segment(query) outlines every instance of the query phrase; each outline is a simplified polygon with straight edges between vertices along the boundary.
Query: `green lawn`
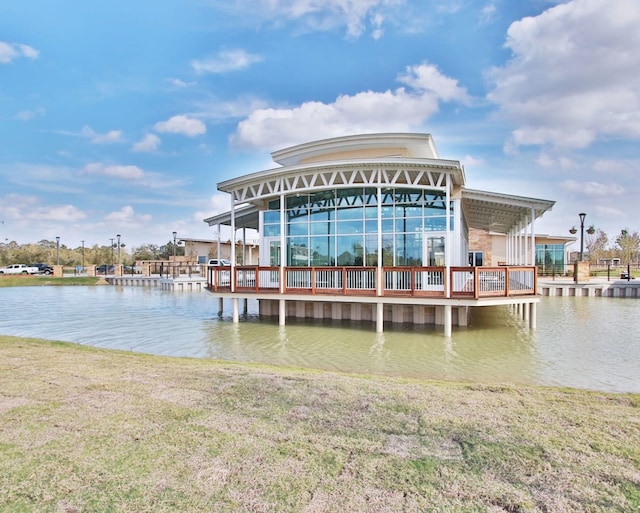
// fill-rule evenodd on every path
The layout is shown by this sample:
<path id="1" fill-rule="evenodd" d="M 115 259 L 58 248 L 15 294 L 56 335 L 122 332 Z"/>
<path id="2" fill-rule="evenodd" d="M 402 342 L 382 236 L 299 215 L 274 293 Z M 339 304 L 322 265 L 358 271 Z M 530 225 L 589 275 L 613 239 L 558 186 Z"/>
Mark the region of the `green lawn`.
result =
<path id="1" fill-rule="evenodd" d="M 17 275 L 0 275 L 0 287 L 29 286 L 62 285 L 66 286 L 71 285 L 95 285 L 104 282 L 103 278 L 97 277 L 76 276 L 72 277 L 55 277 L 43 275 Z"/>
<path id="2" fill-rule="evenodd" d="M 0 512 L 482 512 L 627 512 L 640 510 L 640 395 L 597 393 L 564 389 L 429 382 L 219 362 L 213 360 L 159 357 L 27 339 L 0 336 Z"/>

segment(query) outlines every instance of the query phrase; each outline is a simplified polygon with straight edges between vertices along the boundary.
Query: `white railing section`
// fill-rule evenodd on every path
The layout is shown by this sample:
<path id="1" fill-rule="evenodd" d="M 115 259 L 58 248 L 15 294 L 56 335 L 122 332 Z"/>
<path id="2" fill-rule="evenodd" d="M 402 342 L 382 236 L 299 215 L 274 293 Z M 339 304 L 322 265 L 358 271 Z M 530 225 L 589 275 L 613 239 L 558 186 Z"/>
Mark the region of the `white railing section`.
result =
<path id="1" fill-rule="evenodd" d="M 305 268 L 295 269 L 297 268 L 285 268 L 286 278 L 286 285 L 287 289 L 302 289 L 306 290 L 311 289 L 312 276 L 311 275 L 311 269 Z"/>
<path id="2" fill-rule="evenodd" d="M 376 268 L 370 268 L 358 269 L 356 268 L 349 268 L 345 269 L 346 281 L 345 287 L 348 291 L 372 293 L 376 292 Z"/>
<path id="3" fill-rule="evenodd" d="M 315 289 L 320 291 L 329 290 L 343 289 L 343 272 L 342 268 L 336 269 L 326 269 L 314 269 Z"/>
<path id="4" fill-rule="evenodd" d="M 226 267 L 216 267 L 210 266 L 207 273 L 209 287 L 215 290 L 231 290 L 233 277 L 233 291 L 279 292 L 284 278 L 284 291 L 293 293 L 346 295 L 419 296 L 445 297 L 448 288 L 450 298 L 461 297 L 473 298 L 530 295 L 536 294 L 536 268 L 532 266 L 466 267 L 452 267 L 448 276 L 444 267 L 382 267 L 381 290 L 378 290 L 378 267 L 285 267 L 283 276 L 280 267 L 237 266 L 233 269 Z"/>
<path id="5" fill-rule="evenodd" d="M 475 274 L 477 282 L 478 291 L 479 295 L 504 295 L 506 290 L 506 271 L 504 268 L 498 269 L 490 269 L 486 270 L 479 268 Z"/>
<path id="6" fill-rule="evenodd" d="M 509 279 L 509 292 L 515 294 L 530 293 L 534 293 L 536 289 L 536 276 L 534 270 L 530 268 L 517 268 L 513 269 L 509 269 L 508 273 Z"/>
<path id="7" fill-rule="evenodd" d="M 463 268 L 451 268 L 451 291 L 452 295 L 462 295 L 466 296 L 469 295 L 473 296 L 475 289 L 475 277 L 474 268 L 465 267 Z"/>

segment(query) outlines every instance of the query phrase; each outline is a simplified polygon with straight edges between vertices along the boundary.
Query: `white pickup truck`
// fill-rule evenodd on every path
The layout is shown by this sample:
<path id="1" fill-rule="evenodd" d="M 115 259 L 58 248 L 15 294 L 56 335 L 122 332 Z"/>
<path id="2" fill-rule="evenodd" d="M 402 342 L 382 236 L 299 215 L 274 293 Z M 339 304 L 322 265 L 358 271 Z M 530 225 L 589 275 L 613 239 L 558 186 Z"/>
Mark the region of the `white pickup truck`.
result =
<path id="1" fill-rule="evenodd" d="M 38 274 L 39 272 L 38 267 L 31 267 L 24 264 L 13 264 L 0 268 L 0 274 Z"/>

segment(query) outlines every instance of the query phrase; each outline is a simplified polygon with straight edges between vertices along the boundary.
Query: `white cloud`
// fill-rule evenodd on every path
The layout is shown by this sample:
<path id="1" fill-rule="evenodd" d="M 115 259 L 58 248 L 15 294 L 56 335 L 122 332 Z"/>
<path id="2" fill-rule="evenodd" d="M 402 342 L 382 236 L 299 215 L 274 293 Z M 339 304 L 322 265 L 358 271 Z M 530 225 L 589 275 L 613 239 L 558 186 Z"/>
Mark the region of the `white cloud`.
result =
<path id="1" fill-rule="evenodd" d="M 13 117 L 16 119 L 22 121 L 28 121 L 35 118 L 35 117 L 42 116 L 46 113 L 44 108 L 38 108 L 34 110 L 25 110 L 20 112 Z"/>
<path id="2" fill-rule="evenodd" d="M 512 50 L 513 56 L 505 66 L 491 70 L 490 75 L 494 88 L 487 97 L 500 107 L 501 113 L 519 127 L 513 131 L 510 146 L 544 145 L 562 148 L 585 148 L 600 138 L 611 136 L 626 139 L 640 139 L 640 53 L 635 50 L 640 47 L 640 3 L 635 0 L 574 0 L 554 7 L 535 17 L 528 17 L 512 24 L 509 29 L 506 46 Z"/>
<path id="3" fill-rule="evenodd" d="M 255 110 L 245 120 L 241 121 L 231 139 L 235 145 L 265 149 L 272 149 L 306 141 L 359 133 L 412 131 L 420 128 L 426 120 L 438 111 L 440 101 L 460 101 L 467 104 L 471 101 L 464 89 L 458 86 L 456 81 L 443 75 L 433 66 L 423 64 L 409 69 L 397 79 L 408 85 L 409 89 L 403 87 L 383 92 L 366 91 L 350 96 L 340 96 L 332 104 L 310 101 L 293 108 L 266 108 Z"/>
<path id="4" fill-rule="evenodd" d="M 123 132 L 119 130 L 113 130 L 103 134 L 96 133 L 91 127 L 85 125 L 81 131 L 81 135 L 87 138 L 91 139 L 91 144 L 111 144 L 121 142 L 122 138 Z"/>
<path id="5" fill-rule="evenodd" d="M 124 206 L 118 211 L 111 212 L 105 216 L 104 220 L 111 223 L 121 223 L 134 224 L 138 225 L 150 222 L 152 217 L 151 215 L 144 215 L 136 214 L 132 206 Z"/>
<path id="6" fill-rule="evenodd" d="M 22 44 L 14 44 L 0 41 L 0 64 L 6 64 L 11 63 L 14 59 L 22 57 L 33 59 L 37 59 L 39 56 L 39 51 L 30 46 Z"/>
<path id="7" fill-rule="evenodd" d="M 131 151 L 138 152 L 151 152 L 157 150 L 161 143 L 160 138 L 154 134 L 148 134 L 139 141 L 134 144 Z"/>
<path id="8" fill-rule="evenodd" d="M 234 4 L 237 11 L 245 17 L 249 16 L 272 20 L 274 23 L 281 24 L 287 21 L 294 21 L 308 30 L 319 31 L 328 31 L 345 26 L 348 37 L 355 38 L 370 30 L 374 38 L 379 38 L 382 34 L 382 22 L 387 19 L 393 20 L 410 11 L 410 6 L 403 0 L 252 0 L 239 0 Z"/>
<path id="9" fill-rule="evenodd" d="M 432 93 L 439 99 L 443 101 L 458 101 L 464 104 L 470 104 L 471 99 L 467 93 L 465 88 L 460 87 L 457 80 L 445 76 L 438 70 L 437 66 L 426 63 L 415 66 L 407 67 L 406 73 L 398 76 L 398 81 L 407 85 L 421 93 Z"/>
<path id="10" fill-rule="evenodd" d="M 128 180 L 142 180 L 145 176 L 144 171 L 138 167 L 133 165 L 121 166 L 123 165 L 107 165 L 100 163 L 90 163 L 85 166 L 83 170 L 86 174 L 91 174 L 107 176 Z"/>
<path id="11" fill-rule="evenodd" d="M 242 49 L 235 49 L 222 51 L 215 57 L 207 60 L 195 60 L 190 64 L 197 73 L 224 73 L 238 70 L 246 68 L 255 63 L 262 61 L 262 57 L 256 54 L 251 54 Z"/>
<path id="12" fill-rule="evenodd" d="M 155 130 L 162 133 L 177 133 L 192 137 L 206 133 L 206 125 L 200 120 L 183 115 L 178 115 L 171 117 L 168 121 L 159 122 L 154 125 Z"/>
<path id="13" fill-rule="evenodd" d="M 185 88 L 195 84 L 193 83 L 195 82 L 186 82 L 180 79 L 176 78 L 167 78 L 166 81 L 179 88 Z"/>
<path id="14" fill-rule="evenodd" d="M 32 196 L 28 196 L 16 194 L 9 194 L 0 200 L 0 215 L 3 219 L 15 221 L 22 224 L 26 222 L 36 222 L 40 223 L 44 221 L 48 223 L 52 221 L 77 221 L 85 218 L 86 214 L 73 205 L 42 205 L 39 198 Z"/>
<path id="15" fill-rule="evenodd" d="M 593 181 L 583 182 L 579 182 L 575 180 L 568 180 L 561 183 L 560 187 L 567 192 L 583 194 L 587 196 L 602 197 L 607 197 L 624 194 L 625 190 L 622 185 L 613 183 L 608 184 L 604 184 Z"/>

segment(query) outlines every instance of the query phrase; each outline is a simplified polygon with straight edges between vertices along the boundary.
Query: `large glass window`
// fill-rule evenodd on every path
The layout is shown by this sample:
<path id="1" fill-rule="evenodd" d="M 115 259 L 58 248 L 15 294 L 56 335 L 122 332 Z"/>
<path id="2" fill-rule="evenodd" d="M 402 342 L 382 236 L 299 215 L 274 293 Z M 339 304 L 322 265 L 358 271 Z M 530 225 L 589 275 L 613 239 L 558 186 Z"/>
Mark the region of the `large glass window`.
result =
<path id="1" fill-rule="evenodd" d="M 377 265 L 380 257 L 378 246 L 378 193 L 375 187 L 353 187 L 344 189 L 330 190 L 291 195 L 285 199 L 285 234 L 287 241 L 286 266 L 334 265 L 345 266 Z M 382 265 L 417 266 L 423 265 L 423 260 L 425 233 L 446 230 L 446 195 L 440 191 L 430 191 L 406 188 L 384 188 L 381 194 Z M 280 236 L 280 201 L 271 201 L 263 217 L 264 237 Z M 453 213 L 454 203 L 451 201 L 451 229 L 453 229 Z"/>
<path id="2" fill-rule="evenodd" d="M 565 257 L 564 244 L 536 244 L 536 265 L 538 268 L 539 274 L 543 275 L 556 274 L 562 274 L 565 270 Z"/>

